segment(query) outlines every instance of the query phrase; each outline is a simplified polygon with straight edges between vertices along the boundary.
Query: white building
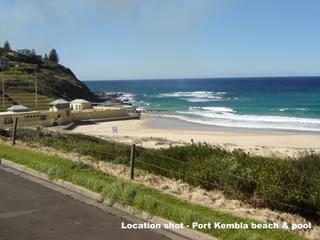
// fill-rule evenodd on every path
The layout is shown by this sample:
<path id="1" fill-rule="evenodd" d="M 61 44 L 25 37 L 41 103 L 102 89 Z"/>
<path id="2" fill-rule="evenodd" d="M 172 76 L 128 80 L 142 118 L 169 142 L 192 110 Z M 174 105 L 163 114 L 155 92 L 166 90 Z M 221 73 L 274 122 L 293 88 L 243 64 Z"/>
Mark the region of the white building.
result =
<path id="1" fill-rule="evenodd" d="M 67 101 L 63 99 L 58 99 L 50 103 L 49 102 L 50 109 L 48 110 L 53 111 L 66 110 L 70 110 L 70 102 Z"/>
<path id="2" fill-rule="evenodd" d="M 88 101 L 83 99 L 76 99 L 70 102 L 70 108 L 77 111 L 81 111 L 86 109 L 90 109 L 92 108 L 92 104 Z"/>

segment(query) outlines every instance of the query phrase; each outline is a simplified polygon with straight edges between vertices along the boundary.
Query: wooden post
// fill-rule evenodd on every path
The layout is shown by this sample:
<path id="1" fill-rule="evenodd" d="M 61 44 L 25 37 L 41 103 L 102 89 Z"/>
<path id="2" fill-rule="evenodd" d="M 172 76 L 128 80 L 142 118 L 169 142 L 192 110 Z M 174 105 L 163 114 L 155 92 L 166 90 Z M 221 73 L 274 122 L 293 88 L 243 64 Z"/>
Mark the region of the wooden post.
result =
<path id="1" fill-rule="evenodd" d="M 12 145 L 15 145 L 16 137 L 16 133 L 18 122 L 18 118 L 15 118 L 13 131 L 12 140 Z"/>
<path id="2" fill-rule="evenodd" d="M 135 159 L 135 145 L 134 142 L 131 146 L 130 164 L 130 179 L 133 180 L 134 180 L 134 175 Z"/>

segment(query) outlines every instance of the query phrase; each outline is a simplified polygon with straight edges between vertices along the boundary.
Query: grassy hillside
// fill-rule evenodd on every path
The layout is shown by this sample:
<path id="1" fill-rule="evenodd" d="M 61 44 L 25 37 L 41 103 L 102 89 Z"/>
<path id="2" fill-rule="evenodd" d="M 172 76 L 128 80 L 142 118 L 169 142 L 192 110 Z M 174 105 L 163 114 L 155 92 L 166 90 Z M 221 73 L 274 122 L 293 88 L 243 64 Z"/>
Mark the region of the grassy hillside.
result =
<path id="1" fill-rule="evenodd" d="M 0 88 L 0 112 L 11 106 L 17 104 L 21 104 L 34 109 L 44 109 L 48 109 L 48 103 L 54 99 L 59 98 L 63 98 L 69 100 L 80 98 L 86 99 L 92 101 L 96 100 L 94 95 L 90 91 L 86 85 L 79 81 L 70 69 L 56 63 L 49 61 L 45 61 L 39 58 L 29 57 L 21 55 L 14 51 L 4 51 L 0 47 L 0 57 L 6 57 L 6 62 L 4 71 L 0 73 L 0 77 L 1 85 L 3 79 L 5 88 L 4 103 L 3 100 L 2 85 Z M 38 95 L 38 107 L 36 108 L 35 99 L 35 82 L 37 83 Z"/>

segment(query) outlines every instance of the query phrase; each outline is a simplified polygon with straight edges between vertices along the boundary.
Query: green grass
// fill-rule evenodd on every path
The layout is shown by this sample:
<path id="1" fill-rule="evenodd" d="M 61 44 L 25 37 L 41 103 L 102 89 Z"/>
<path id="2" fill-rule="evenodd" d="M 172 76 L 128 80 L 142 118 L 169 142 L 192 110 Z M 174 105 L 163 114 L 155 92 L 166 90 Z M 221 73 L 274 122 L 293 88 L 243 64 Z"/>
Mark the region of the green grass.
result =
<path id="1" fill-rule="evenodd" d="M 36 93 L 23 90 L 19 90 L 15 89 L 16 90 L 9 90 L 11 89 L 7 90 L 7 94 L 14 99 L 17 103 L 25 106 L 33 110 L 46 110 L 50 109 L 48 104 L 52 101 L 53 101 L 53 98 L 38 94 L 38 106 L 36 109 L 35 98 L 35 94 Z M 6 111 L 7 109 L 8 108 L 12 106 L 12 103 L 6 99 L 5 100 L 5 105 L 3 109 L 2 98 L 2 94 L 0 94 L 0 111 Z"/>
<path id="2" fill-rule="evenodd" d="M 52 179 L 62 179 L 84 187 L 102 194 L 106 198 L 112 201 L 128 206 L 132 206 L 136 209 L 145 211 L 157 216 L 162 217 L 179 223 L 190 224 L 194 221 L 201 223 L 214 222 L 212 221 L 227 223 L 241 222 L 250 224 L 252 222 L 258 223 L 257 221 L 233 216 L 229 214 L 218 212 L 211 209 L 184 201 L 139 184 L 109 176 L 86 165 L 74 163 L 68 160 L 44 154 L 0 144 L 0 155 L 1 157 L 23 165 L 46 174 Z M 204 232 L 221 239 L 234 240 L 244 239 L 249 240 L 258 240 L 274 239 L 289 240 L 304 239 L 296 234 L 280 230 L 252 230 L 254 229 L 243 230 L 227 229 L 229 230 L 214 229 L 209 230 L 201 230 Z"/>
<path id="3" fill-rule="evenodd" d="M 19 68 L 33 68 L 37 66 L 36 64 L 17 61 L 9 61 L 9 64 L 10 68 L 15 68 L 15 67 L 17 64 Z"/>
<path id="4" fill-rule="evenodd" d="M 21 104 L 30 108 L 31 109 L 36 110 L 48 110 L 49 108 L 48 104 L 54 99 L 43 95 L 38 94 L 38 108 L 35 107 L 35 92 L 31 92 L 18 90 L 10 90 L 8 93 L 12 98 L 20 104 Z"/>
<path id="5" fill-rule="evenodd" d="M 37 66 L 37 65 L 29 63 L 10 61 L 8 66 L 4 72 L 3 77 L 1 74 L 1 79 L 4 78 L 5 86 L 5 90 L 7 94 L 11 97 L 18 103 L 28 107 L 34 110 L 48 110 L 48 105 L 53 99 L 49 97 L 42 95 L 38 94 L 38 106 L 36 109 L 35 98 L 35 92 L 34 87 L 35 77 L 33 72 L 33 68 Z M 11 102 L 5 100 L 5 104 L 4 108 L 1 100 L 0 104 L 0 111 L 6 111 L 6 109 L 12 106 Z M 19 67 L 17 70 L 15 67 L 18 63 Z M 38 79 L 38 88 L 40 83 Z M 1 97 L 2 99 L 2 92 Z"/>
<path id="6" fill-rule="evenodd" d="M 25 86 L 32 85 L 34 81 L 34 74 L 28 73 L 25 72 L 17 69 L 11 68 L 4 70 L 4 75 L 3 75 L 5 82 L 6 83 L 10 85 L 14 85 L 21 83 L 19 84 L 24 84 Z"/>

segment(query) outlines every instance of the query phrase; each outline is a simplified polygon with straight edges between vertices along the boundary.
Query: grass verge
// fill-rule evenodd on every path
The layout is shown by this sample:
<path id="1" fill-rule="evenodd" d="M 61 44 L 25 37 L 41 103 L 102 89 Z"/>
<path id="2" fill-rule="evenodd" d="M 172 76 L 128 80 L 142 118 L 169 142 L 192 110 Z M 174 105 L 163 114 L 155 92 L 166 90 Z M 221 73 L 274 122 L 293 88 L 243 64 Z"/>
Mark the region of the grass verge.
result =
<path id="1" fill-rule="evenodd" d="M 178 223 L 182 222 L 186 225 L 190 225 L 194 222 L 203 223 L 213 222 L 230 223 L 240 222 L 248 224 L 255 223 L 259 223 L 258 221 L 245 218 L 236 217 L 229 214 L 223 213 L 201 206 L 184 201 L 136 183 L 105 175 L 105 174 L 86 165 L 74 163 L 69 160 L 43 154 L 15 147 L 0 144 L 0 157 L 4 158 L 46 174 L 52 179 L 62 179 L 84 187 L 96 192 L 100 193 L 106 198 L 114 202 L 127 206 L 131 206 L 138 210 L 145 211 L 149 213 Z M 220 239 L 237 240 L 241 239 L 252 240 L 260 240 L 273 239 L 290 240 L 303 239 L 302 237 L 294 233 L 277 229 L 273 230 L 252 229 L 211 229 L 199 230 L 205 233 L 209 234 Z"/>

